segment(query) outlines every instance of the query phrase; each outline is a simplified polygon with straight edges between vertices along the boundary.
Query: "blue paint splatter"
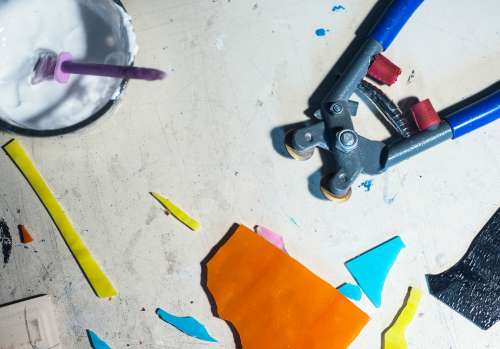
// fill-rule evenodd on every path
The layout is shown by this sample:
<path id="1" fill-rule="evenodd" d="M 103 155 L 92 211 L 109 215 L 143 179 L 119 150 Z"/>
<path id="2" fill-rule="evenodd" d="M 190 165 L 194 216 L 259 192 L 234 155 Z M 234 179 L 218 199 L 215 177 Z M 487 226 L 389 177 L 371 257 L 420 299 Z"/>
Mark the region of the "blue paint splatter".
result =
<path id="1" fill-rule="evenodd" d="M 293 217 L 290 216 L 288 217 L 291 222 L 298 227 L 300 227 L 298 223 L 297 222 Z"/>
<path id="2" fill-rule="evenodd" d="M 342 5 L 334 5 L 332 9 L 332 12 L 336 12 L 344 10 L 346 10 L 346 8 Z"/>
<path id="3" fill-rule="evenodd" d="M 373 185 L 373 180 L 367 180 L 363 182 L 357 187 L 362 188 L 363 188 L 365 192 L 369 192 L 371 189 Z"/>
<path id="4" fill-rule="evenodd" d="M 395 195 L 391 197 L 387 196 L 384 193 L 384 202 L 389 205 L 393 204 L 393 202 L 394 202 L 396 198 L 399 193 L 395 194 Z"/>
<path id="5" fill-rule="evenodd" d="M 315 32 L 316 36 L 321 37 L 325 36 L 329 31 L 328 29 L 320 28 L 318 30 L 317 28 Z"/>

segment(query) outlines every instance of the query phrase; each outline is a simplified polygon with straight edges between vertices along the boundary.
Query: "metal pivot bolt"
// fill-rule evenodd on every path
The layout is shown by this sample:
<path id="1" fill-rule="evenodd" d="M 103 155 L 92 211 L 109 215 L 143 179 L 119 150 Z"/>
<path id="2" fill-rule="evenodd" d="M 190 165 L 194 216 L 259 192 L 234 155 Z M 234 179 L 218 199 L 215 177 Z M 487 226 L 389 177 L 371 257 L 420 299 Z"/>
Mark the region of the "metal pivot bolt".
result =
<path id="1" fill-rule="evenodd" d="M 331 111 L 336 114 L 338 114 L 342 113 L 344 109 L 342 105 L 338 103 L 334 103 L 331 107 Z"/>
<path id="2" fill-rule="evenodd" d="M 336 143 L 336 147 L 340 150 L 344 152 L 349 152 L 357 148 L 358 144 L 358 137 L 356 133 L 352 130 L 347 129 L 341 131 L 337 133 L 336 137 L 337 139 Z"/>

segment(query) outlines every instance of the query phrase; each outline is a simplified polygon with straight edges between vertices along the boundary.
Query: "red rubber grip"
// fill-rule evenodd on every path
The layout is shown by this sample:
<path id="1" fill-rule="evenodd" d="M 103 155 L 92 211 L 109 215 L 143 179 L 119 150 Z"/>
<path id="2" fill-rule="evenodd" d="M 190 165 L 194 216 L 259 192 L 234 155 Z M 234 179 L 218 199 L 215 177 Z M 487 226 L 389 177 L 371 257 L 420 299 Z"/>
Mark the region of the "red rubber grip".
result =
<path id="1" fill-rule="evenodd" d="M 393 63 L 387 58 L 381 54 L 377 54 L 374 59 L 368 70 L 368 76 L 382 84 L 390 85 L 394 84 L 401 73 L 401 69 Z"/>
<path id="2" fill-rule="evenodd" d="M 415 122 L 419 130 L 422 131 L 433 128 L 440 124 L 441 120 L 438 114 L 435 110 L 432 104 L 429 99 L 427 99 L 417 103 L 410 108 L 412 114 Z"/>

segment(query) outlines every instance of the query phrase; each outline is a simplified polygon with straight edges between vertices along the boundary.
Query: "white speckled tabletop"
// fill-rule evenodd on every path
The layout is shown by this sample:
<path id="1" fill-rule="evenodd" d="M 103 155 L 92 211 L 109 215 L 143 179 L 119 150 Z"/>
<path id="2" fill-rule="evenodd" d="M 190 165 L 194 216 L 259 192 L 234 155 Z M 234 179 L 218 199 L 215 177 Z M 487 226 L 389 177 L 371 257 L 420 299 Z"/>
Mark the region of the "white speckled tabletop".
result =
<path id="1" fill-rule="evenodd" d="M 262 224 L 284 235 L 289 253 L 334 287 L 351 279 L 343 262 L 398 233 L 407 244 L 389 275 L 380 310 L 363 301 L 361 306 L 373 317 L 351 348 L 379 348 L 381 332 L 390 324 L 410 285 L 422 288 L 425 294 L 417 315 L 406 333 L 410 349 L 482 349 L 499 347 L 500 324 L 484 332 L 428 294 L 424 274 L 442 272 L 460 259 L 474 237 L 500 204 L 500 123 L 496 122 L 462 138 L 445 143 L 375 178 L 370 192 L 357 185 L 369 177 L 359 178 L 350 201 L 340 206 L 318 198 L 321 159 L 317 156 L 306 162 L 296 162 L 281 155 L 280 127 L 304 120 L 309 97 L 352 40 L 356 29 L 377 1 L 373 0 L 343 0 L 344 11 L 332 12 L 332 1 L 160 0 L 126 0 L 125 5 L 133 18 L 140 48 L 136 64 L 167 69 L 170 77 L 162 83 L 130 82 L 119 108 L 88 128 L 67 136 L 44 139 L 19 136 L 100 263 L 120 291 L 120 296 L 110 301 L 96 298 L 44 208 L 17 169 L 2 151 L 0 155 L 0 212 L 13 231 L 17 223 L 28 226 L 37 240 L 26 250 L 15 235 L 11 261 L 0 268 L 0 304 L 39 294 L 52 294 L 64 348 L 89 348 L 84 329 L 93 329 L 114 348 L 205 348 L 209 345 L 186 336 L 161 322 L 153 312 L 158 306 L 180 315 L 192 315 L 205 324 L 219 341 L 210 348 L 234 348 L 232 334 L 225 322 L 213 316 L 206 296 L 200 285 L 200 262 L 234 223 Z M 430 98 L 439 111 L 497 82 L 500 75 L 500 25 L 497 1 L 436 0 L 426 1 L 386 54 L 404 70 L 397 84 L 386 90 L 395 101 L 411 96 Z M 202 222 L 202 231 L 192 232 L 164 213 L 149 195 L 150 191 L 162 192 Z M 359 132 L 381 140 L 387 133 L 365 106 L 361 107 L 355 121 Z M 0 143 L 6 142 L 15 135 L 1 132 Z M 317 28 L 330 29 L 324 37 L 314 35 Z"/>

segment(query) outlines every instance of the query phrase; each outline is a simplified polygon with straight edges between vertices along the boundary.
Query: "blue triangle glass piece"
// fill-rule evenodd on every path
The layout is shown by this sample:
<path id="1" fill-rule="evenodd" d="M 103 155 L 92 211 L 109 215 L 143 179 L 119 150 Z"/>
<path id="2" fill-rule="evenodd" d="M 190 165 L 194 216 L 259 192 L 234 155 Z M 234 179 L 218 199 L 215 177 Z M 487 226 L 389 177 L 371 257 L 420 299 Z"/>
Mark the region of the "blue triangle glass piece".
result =
<path id="1" fill-rule="evenodd" d="M 349 283 L 345 283 L 343 284 L 336 289 L 346 297 L 355 301 L 360 301 L 362 297 L 362 291 L 360 287 Z"/>
<path id="2" fill-rule="evenodd" d="M 386 278 L 400 251 L 405 245 L 399 236 L 397 236 L 389 240 L 358 256 L 346 262 L 345 265 L 358 284 L 371 302 L 378 308 L 381 306 L 381 298 L 382 292 Z"/>
<path id="3" fill-rule="evenodd" d="M 111 349 L 111 347 L 109 346 L 92 331 L 91 330 L 87 330 L 87 335 L 89 339 L 91 345 L 93 349 Z"/>

